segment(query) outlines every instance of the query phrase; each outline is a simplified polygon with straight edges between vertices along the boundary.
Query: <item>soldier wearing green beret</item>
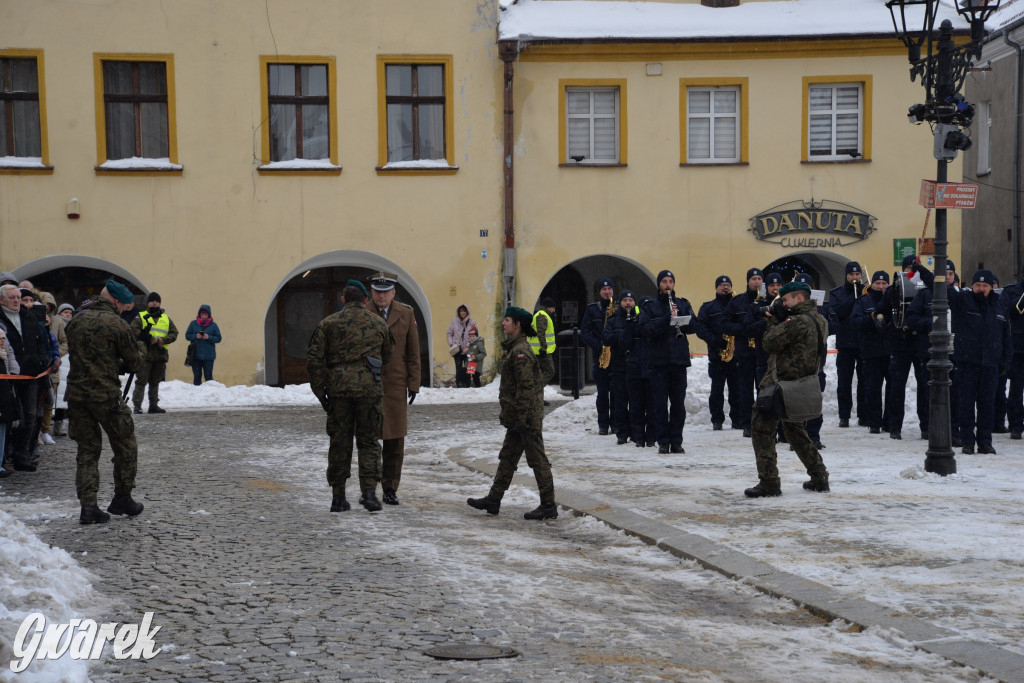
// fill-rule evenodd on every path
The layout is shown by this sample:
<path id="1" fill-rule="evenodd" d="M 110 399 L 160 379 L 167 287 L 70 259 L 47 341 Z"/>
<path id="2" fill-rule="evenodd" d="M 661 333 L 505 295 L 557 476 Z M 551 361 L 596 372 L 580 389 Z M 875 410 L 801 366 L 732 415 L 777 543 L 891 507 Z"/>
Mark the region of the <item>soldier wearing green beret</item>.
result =
<path id="1" fill-rule="evenodd" d="M 351 509 L 345 494 L 346 481 L 351 476 L 352 442 L 354 434 L 358 451 L 360 502 L 368 511 L 380 511 L 382 507 L 375 490 L 381 479 L 381 445 L 379 441 L 383 422 L 381 367 L 390 359 L 394 345 L 393 337 L 382 318 L 364 307 L 367 297 L 366 288 L 357 280 L 349 280 L 342 294 L 343 308 L 320 322 L 309 341 L 306 366 L 312 389 L 327 414 L 327 432 L 330 437 L 328 457 L 327 480 L 332 489 L 332 513 Z"/>
<path id="2" fill-rule="evenodd" d="M 145 357 L 146 347 L 120 316 L 135 302 L 131 291 L 123 284 L 110 279 L 93 305 L 84 309 L 69 322 L 66 329 L 71 366 L 66 393 L 69 437 L 77 442 L 76 488 L 81 507 L 80 524 L 107 523 L 111 514 L 134 516 L 142 512 L 144 506 L 131 498 L 137 470 L 137 445 L 132 414 L 121 393 L 119 373 L 136 371 Z M 99 482 L 98 463 L 102 447 L 102 432 L 107 434 L 113 454 L 114 498 L 104 513 L 97 505 Z"/>
<path id="3" fill-rule="evenodd" d="M 503 343 L 503 355 L 499 393 L 500 421 L 507 431 L 499 456 L 499 464 L 490 492 L 484 498 L 468 498 L 467 503 L 471 506 L 494 515 L 498 514 L 502 497 L 510 485 L 523 452 L 537 480 L 540 497 L 540 506 L 524 515 L 524 519 L 537 520 L 557 518 L 557 508 L 554 498 L 554 486 L 548 459 L 545 453 L 542 431 L 544 383 L 539 363 L 530 346 L 529 337 L 537 335 L 532 327 L 532 315 L 522 308 L 508 307 L 501 327 L 508 338 Z"/>
<path id="4" fill-rule="evenodd" d="M 759 392 L 774 385 L 780 380 L 793 380 L 817 374 L 824 359 L 824 340 L 828 334 L 827 322 L 817 311 L 808 284 L 801 282 L 789 282 L 780 289 L 781 300 L 772 306 L 766 314 L 767 328 L 762 339 L 762 347 L 769 355 L 767 370 L 759 386 Z M 777 464 L 775 436 L 780 418 L 787 441 L 791 444 L 810 476 L 810 480 L 803 484 L 804 489 L 819 492 L 829 491 L 829 475 L 818 450 L 807 434 L 805 421 L 791 421 L 774 412 L 765 412 L 756 406 L 753 411 L 751 428 L 759 481 L 757 485 L 743 491 L 747 497 L 756 498 L 781 495 L 781 484 Z"/>

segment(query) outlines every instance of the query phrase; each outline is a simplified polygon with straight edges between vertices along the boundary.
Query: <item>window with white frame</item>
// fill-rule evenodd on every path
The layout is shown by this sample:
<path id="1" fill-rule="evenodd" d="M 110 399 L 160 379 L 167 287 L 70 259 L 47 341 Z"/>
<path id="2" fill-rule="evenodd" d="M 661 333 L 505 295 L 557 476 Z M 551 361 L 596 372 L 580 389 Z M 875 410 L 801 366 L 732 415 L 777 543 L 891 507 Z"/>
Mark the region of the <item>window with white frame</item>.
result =
<path id="1" fill-rule="evenodd" d="M 567 87 L 565 92 L 566 104 L 566 160 L 584 164 L 614 164 L 619 162 L 619 87 Z"/>
<path id="2" fill-rule="evenodd" d="M 859 83 L 829 83 L 825 84 L 810 84 L 808 90 L 808 151 L 810 160 L 847 160 L 863 156 L 863 85 Z"/>
<path id="3" fill-rule="evenodd" d="M 977 129 L 977 167 L 976 171 L 977 175 L 984 175 L 991 172 L 991 101 L 987 101 L 978 103 L 976 121 L 978 122 Z"/>
<path id="4" fill-rule="evenodd" d="M 688 87 L 686 100 L 687 104 L 687 127 L 686 146 L 688 163 L 736 163 L 740 161 L 740 88 L 736 86 L 713 86 L 711 87 Z"/>

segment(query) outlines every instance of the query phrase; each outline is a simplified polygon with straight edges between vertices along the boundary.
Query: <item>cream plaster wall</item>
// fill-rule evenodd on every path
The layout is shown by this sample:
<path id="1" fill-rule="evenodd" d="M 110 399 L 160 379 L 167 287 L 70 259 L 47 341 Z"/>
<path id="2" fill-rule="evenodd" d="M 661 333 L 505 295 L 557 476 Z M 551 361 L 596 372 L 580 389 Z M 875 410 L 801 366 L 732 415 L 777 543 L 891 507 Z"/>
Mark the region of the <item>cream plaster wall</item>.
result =
<path id="1" fill-rule="evenodd" d="M 327 251 L 366 251 L 398 264 L 427 295 L 434 325 L 429 334 L 437 372 L 453 374 L 444 333 L 458 303 L 467 302 L 481 324 L 495 326 L 492 310 L 500 292 L 502 178 L 501 159 L 501 66 L 495 42 L 496 2 L 458 0 L 366 2 L 362 0 L 267 0 L 193 0 L 74 3 L 45 0 L 8 0 L 4 5 L 0 46 L 44 49 L 51 175 L 0 175 L 0 267 L 7 271 L 57 253 L 107 261 L 137 276 L 141 287 L 158 291 L 182 333 L 201 303 L 210 304 L 226 339 L 219 348 L 215 377 L 228 384 L 262 382 L 265 364 L 264 321 L 274 293 L 296 266 Z M 184 171 L 179 177 L 97 176 L 93 60 L 94 53 L 168 53 L 174 55 L 178 153 Z M 328 56 L 336 58 L 340 176 L 261 175 L 257 172 L 261 132 L 260 55 Z M 381 176 L 377 174 L 378 115 L 376 58 L 378 54 L 453 54 L 455 175 Z M 174 378 L 190 379 L 181 342 L 168 368 Z M 73 196 L 81 201 L 81 219 L 66 219 L 65 204 Z"/>
<path id="2" fill-rule="evenodd" d="M 516 212 L 520 299 L 533 302 L 549 278 L 563 266 L 581 256 L 599 253 L 617 254 L 644 265 L 652 273 L 668 267 L 677 274 L 677 290 L 696 304 L 711 297 L 715 277 L 726 272 L 740 288 L 747 268 L 803 251 L 756 240 L 748 230 L 751 217 L 778 205 L 796 200 L 825 199 L 846 203 L 877 217 L 875 232 L 863 242 L 837 250 L 842 260 L 859 260 L 865 268 L 893 271 L 893 237 L 920 237 L 927 211 L 918 204 L 920 179 L 936 177 L 930 130 L 907 123 L 906 107 L 922 99 L 923 89 L 908 79 L 905 52 L 894 39 L 893 56 L 725 60 L 641 58 L 630 61 L 540 61 L 528 52 L 516 65 Z M 838 163 L 801 163 L 802 76 L 873 75 L 872 153 L 870 162 Z M 749 166 L 680 167 L 679 80 L 699 77 L 749 78 Z M 627 80 L 628 168 L 558 167 L 558 79 L 623 79 Z M 948 212 L 951 258 L 959 258 L 960 215 Z M 646 76 L 647 62 L 660 62 L 663 75 Z M 960 177 L 959 161 L 948 170 L 951 181 Z M 929 217 L 929 237 L 934 235 L 934 215 Z"/>

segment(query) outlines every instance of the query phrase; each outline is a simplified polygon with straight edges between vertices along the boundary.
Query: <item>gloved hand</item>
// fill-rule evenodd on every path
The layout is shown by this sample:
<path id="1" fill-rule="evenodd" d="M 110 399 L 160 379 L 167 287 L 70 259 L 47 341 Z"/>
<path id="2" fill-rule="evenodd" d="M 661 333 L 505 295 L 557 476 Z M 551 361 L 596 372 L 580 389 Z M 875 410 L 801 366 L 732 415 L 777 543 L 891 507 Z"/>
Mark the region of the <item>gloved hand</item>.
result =
<path id="1" fill-rule="evenodd" d="M 330 412 L 330 397 L 326 395 L 318 398 L 325 412 L 328 413 Z"/>
<path id="2" fill-rule="evenodd" d="M 416 398 L 417 394 L 418 393 L 410 390 L 408 392 L 408 405 L 412 405 Z"/>
<path id="3" fill-rule="evenodd" d="M 774 300 L 769 309 L 769 314 L 778 320 L 784 320 L 787 316 L 787 310 L 783 303 L 781 298 Z"/>
<path id="4" fill-rule="evenodd" d="M 142 342 L 147 346 L 150 344 L 151 336 L 148 330 L 151 329 L 147 327 L 142 329 L 137 337 L 138 341 Z"/>

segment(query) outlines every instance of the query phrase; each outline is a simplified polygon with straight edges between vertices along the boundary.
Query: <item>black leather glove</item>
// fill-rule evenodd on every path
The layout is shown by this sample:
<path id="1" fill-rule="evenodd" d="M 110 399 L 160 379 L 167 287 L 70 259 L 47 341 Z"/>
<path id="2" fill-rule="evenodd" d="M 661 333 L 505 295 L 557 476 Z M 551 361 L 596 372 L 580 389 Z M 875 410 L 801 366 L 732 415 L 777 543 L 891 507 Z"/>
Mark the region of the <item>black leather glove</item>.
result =
<path id="1" fill-rule="evenodd" d="M 151 336 L 150 331 L 152 328 L 152 324 L 149 324 L 142 328 L 138 337 L 138 340 L 143 342 L 148 345 L 151 340 Z"/>
<path id="2" fill-rule="evenodd" d="M 408 405 L 412 405 L 416 398 L 417 394 L 418 393 L 410 390 L 408 392 Z"/>
<path id="3" fill-rule="evenodd" d="M 784 306 L 781 298 L 773 301 L 769 308 L 769 313 L 775 318 L 780 321 L 785 319 L 788 314 L 786 307 Z"/>
<path id="4" fill-rule="evenodd" d="M 326 395 L 318 398 L 325 412 L 328 413 L 330 412 L 330 397 Z"/>

